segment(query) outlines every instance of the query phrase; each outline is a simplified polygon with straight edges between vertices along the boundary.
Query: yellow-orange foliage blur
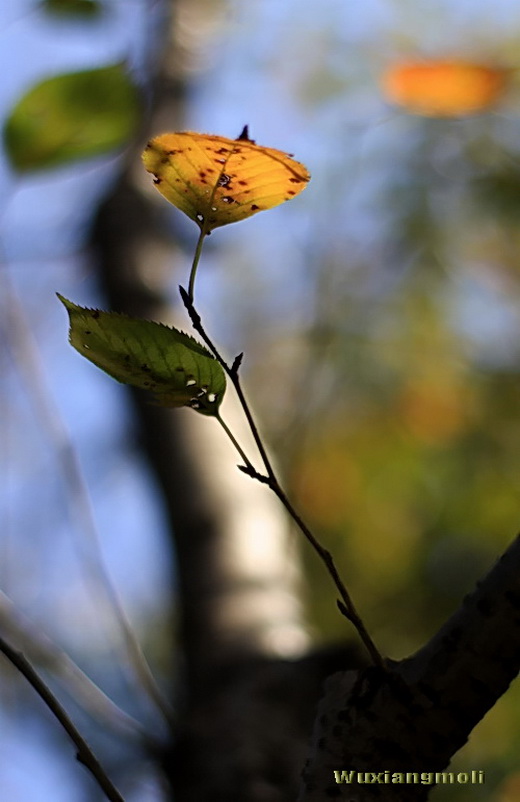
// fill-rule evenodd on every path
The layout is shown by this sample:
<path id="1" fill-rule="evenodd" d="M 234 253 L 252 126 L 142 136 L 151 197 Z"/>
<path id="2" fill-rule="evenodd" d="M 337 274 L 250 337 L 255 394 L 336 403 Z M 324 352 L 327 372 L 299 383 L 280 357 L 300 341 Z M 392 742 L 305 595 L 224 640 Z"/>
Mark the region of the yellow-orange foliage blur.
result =
<path id="1" fill-rule="evenodd" d="M 489 110 L 500 100 L 507 86 L 512 73 L 511 69 L 492 65 L 453 60 L 435 60 L 436 61 L 401 62 L 390 66 L 381 76 L 381 85 L 384 96 L 391 103 L 400 106 L 409 113 L 427 116 L 450 117 L 464 116 Z"/>

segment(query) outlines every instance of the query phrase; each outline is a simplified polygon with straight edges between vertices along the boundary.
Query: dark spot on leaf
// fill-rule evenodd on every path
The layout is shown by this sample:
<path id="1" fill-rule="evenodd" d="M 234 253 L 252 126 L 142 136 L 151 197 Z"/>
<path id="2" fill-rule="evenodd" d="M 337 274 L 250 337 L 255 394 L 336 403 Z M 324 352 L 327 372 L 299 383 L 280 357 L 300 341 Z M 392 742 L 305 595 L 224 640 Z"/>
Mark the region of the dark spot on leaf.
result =
<path id="1" fill-rule="evenodd" d="M 145 363 L 144 363 L 140 365 L 142 372 L 151 372 L 151 370 L 149 366 Z"/>
<path id="2" fill-rule="evenodd" d="M 177 149 L 173 149 L 166 152 L 170 155 L 176 155 L 180 153 L 182 153 L 182 151 Z"/>
<path id="3" fill-rule="evenodd" d="M 224 159 L 216 159 L 216 162 L 221 164 L 225 164 L 226 160 Z"/>
<path id="4" fill-rule="evenodd" d="M 288 194 L 289 196 L 293 196 L 297 193 L 294 191 L 290 190 L 289 192 L 288 190 Z"/>
<path id="5" fill-rule="evenodd" d="M 91 314 L 92 318 L 97 319 L 100 317 L 100 312 L 97 310 L 92 310 Z"/>
<path id="6" fill-rule="evenodd" d="M 236 201 L 233 200 L 235 199 L 230 196 L 225 196 L 221 199 L 223 203 L 230 204 Z"/>
<path id="7" fill-rule="evenodd" d="M 84 333 L 86 335 L 90 335 L 92 332 L 89 330 L 85 330 Z"/>
<path id="8" fill-rule="evenodd" d="M 154 177 L 153 182 L 156 186 L 157 185 L 161 183 L 162 183 L 162 179 L 158 177 Z"/>
<path id="9" fill-rule="evenodd" d="M 252 204 L 250 208 L 251 208 L 252 211 L 258 210 L 260 207 L 257 205 L 256 204 Z"/>
<path id="10" fill-rule="evenodd" d="M 228 148 L 222 147 L 214 152 L 218 153 L 216 154 L 228 154 L 229 152 Z"/>
<path id="11" fill-rule="evenodd" d="M 293 177 L 288 180 L 292 183 L 303 183 L 303 179 L 301 178 L 300 178 Z"/>
<path id="12" fill-rule="evenodd" d="M 224 173 L 223 173 L 219 176 L 218 180 L 217 185 L 223 187 L 224 187 L 228 186 L 231 180 L 230 176 Z"/>
<path id="13" fill-rule="evenodd" d="M 237 183 L 239 183 L 239 185 L 243 186 L 247 186 L 247 181 L 241 180 Z"/>

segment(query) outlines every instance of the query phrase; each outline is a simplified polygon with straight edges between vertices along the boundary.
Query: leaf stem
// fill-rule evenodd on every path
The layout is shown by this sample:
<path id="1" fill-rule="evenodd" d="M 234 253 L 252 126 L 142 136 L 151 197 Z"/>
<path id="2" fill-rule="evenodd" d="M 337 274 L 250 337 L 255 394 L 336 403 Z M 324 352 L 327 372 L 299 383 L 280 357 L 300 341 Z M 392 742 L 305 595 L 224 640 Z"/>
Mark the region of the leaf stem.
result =
<path id="1" fill-rule="evenodd" d="M 219 412 L 215 416 L 217 420 L 236 449 L 244 462 L 244 465 L 250 470 L 254 470 L 254 469 L 249 459 L 228 426 L 222 418 Z"/>
<path id="2" fill-rule="evenodd" d="M 89 746 L 83 738 L 62 706 L 22 653 L 15 650 L 2 638 L 0 638 L 0 650 L 5 656 L 29 682 L 65 730 L 77 748 L 77 758 L 91 773 L 110 802 L 124 802 L 123 798 L 112 783 Z"/>
<path id="3" fill-rule="evenodd" d="M 209 232 L 207 230 L 205 220 L 202 226 L 197 243 L 191 268 L 190 272 L 188 290 L 188 295 L 191 302 L 193 303 L 195 282 L 197 270 L 201 255 L 204 241 Z"/>
<path id="4" fill-rule="evenodd" d="M 322 562 L 330 576 L 342 600 L 338 604 L 340 612 L 352 623 L 368 652 L 373 663 L 385 669 L 384 659 L 368 632 L 360 616 L 340 575 L 330 552 L 322 545 L 304 522 L 291 503 L 278 481 L 242 387 L 238 370 L 240 359 L 236 359 L 232 366 L 228 365 L 205 330 L 200 317 L 194 306 L 192 299 L 181 286 L 180 293 L 195 330 L 201 337 L 223 369 L 233 385 L 250 428 L 267 474 L 266 477 L 256 471 L 227 426 L 219 416 L 216 417 L 245 462 L 245 468 L 241 469 L 254 479 L 268 485 L 278 498 Z"/>

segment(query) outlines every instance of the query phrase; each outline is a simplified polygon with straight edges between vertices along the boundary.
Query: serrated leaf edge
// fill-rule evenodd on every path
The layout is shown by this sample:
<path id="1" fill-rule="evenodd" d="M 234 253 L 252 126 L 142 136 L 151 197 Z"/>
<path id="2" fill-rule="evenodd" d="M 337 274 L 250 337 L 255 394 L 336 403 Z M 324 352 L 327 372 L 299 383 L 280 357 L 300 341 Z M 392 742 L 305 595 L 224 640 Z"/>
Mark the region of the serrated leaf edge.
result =
<path id="1" fill-rule="evenodd" d="M 56 295 L 68 311 L 77 311 L 91 313 L 96 312 L 113 317 L 115 316 L 125 320 L 149 323 L 175 333 L 181 335 L 187 339 L 186 347 L 193 345 L 197 347 L 192 350 L 200 349 L 203 355 L 215 360 L 214 355 L 201 343 L 191 335 L 173 326 L 169 326 L 161 322 L 145 318 L 137 318 L 121 312 L 104 310 L 92 307 L 85 307 L 78 305 L 56 292 Z"/>

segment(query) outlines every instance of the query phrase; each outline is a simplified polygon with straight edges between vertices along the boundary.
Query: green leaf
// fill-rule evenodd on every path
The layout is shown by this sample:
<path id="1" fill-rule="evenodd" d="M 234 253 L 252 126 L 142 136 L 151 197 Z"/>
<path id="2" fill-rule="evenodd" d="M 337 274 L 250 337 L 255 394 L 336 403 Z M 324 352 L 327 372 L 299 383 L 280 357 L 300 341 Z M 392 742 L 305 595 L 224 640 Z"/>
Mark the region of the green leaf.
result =
<path id="1" fill-rule="evenodd" d="M 77 16 L 83 18 L 93 18 L 99 16 L 102 10 L 102 5 L 96 0 L 43 0 L 43 6 L 46 11 L 62 16 Z"/>
<path id="2" fill-rule="evenodd" d="M 216 416 L 225 391 L 226 381 L 224 371 L 207 349 L 186 334 L 162 324 L 130 317 L 125 315 L 80 307 L 58 294 L 60 300 L 68 310 L 70 321 L 69 341 L 77 351 L 118 381 L 152 392 L 160 405 L 170 407 L 188 406 L 206 415 Z"/>
<path id="3" fill-rule="evenodd" d="M 122 64 L 116 64 L 108 67 L 59 75 L 45 80 L 31 88 L 17 103 L 8 116 L 4 126 L 4 144 L 11 163 L 19 171 L 42 169 L 93 156 L 123 146 L 131 136 L 139 120 L 139 100 L 136 88 L 131 82 Z"/>

